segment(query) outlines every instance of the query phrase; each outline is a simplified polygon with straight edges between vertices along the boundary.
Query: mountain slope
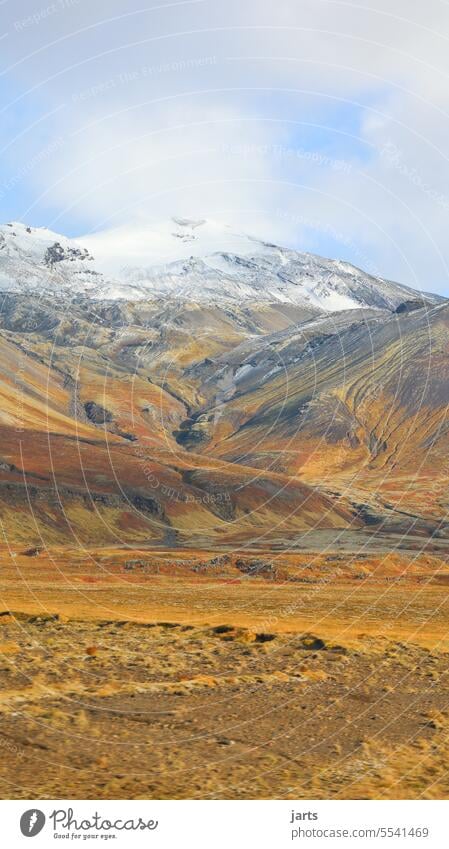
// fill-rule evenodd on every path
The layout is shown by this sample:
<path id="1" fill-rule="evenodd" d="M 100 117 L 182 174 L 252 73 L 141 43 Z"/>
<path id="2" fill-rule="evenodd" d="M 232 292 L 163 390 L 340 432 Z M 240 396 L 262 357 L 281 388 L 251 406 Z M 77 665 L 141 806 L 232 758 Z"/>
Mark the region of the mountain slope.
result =
<path id="1" fill-rule="evenodd" d="M 151 303 L 148 308 L 154 327 L 137 330 L 115 317 L 116 326 L 92 321 L 92 301 L 76 304 L 67 318 L 68 305 L 65 301 L 47 303 L 37 297 L 8 295 L 0 318 L 11 328 L 0 330 L 1 377 L 0 382 L 0 526 L 9 544 L 139 544 L 175 546 L 185 544 L 231 544 L 234 539 L 251 541 L 265 536 L 294 535 L 315 527 L 341 528 L 361 525 L 349 509 L 298 480 L 271 472 L 255 476 L 254 469 L 186 451 L 176 441 L 176 433 L 188 413 L 188 401 L 184 396 L 182 355 L 172 382 L 163 381 L 167 371 L 165 354 L 173 358 L 176 343 L 165 323 L 158 324 L 159 311 Z M 30 326 L 27 316 L 36 312 L 40 327 Z M 195 396 L 195 386 L 192 380 L 186 396 Z M 95 309 L 108 311 L 108 305 L 97 304 Z M 149 336 L 153 336 L 154 348 L 148 348 Z M 21 330 L 19 317 L 26 316 Z M 149 350 L 157 353 L 146 359 Z"/>
<path id="2" fill-rule="evenodd" d="M 124 273 L 120 282 L 107 276 L 88 249 L 52 233 L 14 225 L 0 228 L 0 358 L 0 522 L 7 539 L 160 545 L 285 545 L 314 529 L 352 529 L 374 526 L 374 533 L 445 530 L 447 507 L 446 480 L 448 448 L 449 306 L 433 295 L 420 300 L 411 290 L 370 277 L 345 264 L 314 258 L 241 236 L 232 236 L 234 253 L 214 250 L 224 232 L 211 223 L 176 221 L 161 236 L 165 251 L 178 231 L 195 237 L 196 259 L 177 258 L 163 268 Z M 192 249 L 192 241 L 180 239 L 182 253 Z M 179 290 L 179 277 L 185 278 L 187 288 Z M 325 303 L 338 307 L 329 313 Z"/>
<path id="3" fill-rule="evenodd" d="M 223 354 L 200 373 L 203 395 L 228 374 L 226 394 L 212 394 L 185 434 L 184 444 L 197 444 L 203 452 L 263 469 L 299 476 L 305 482 L 363 503 L 380 515 L 385 508 L 427 519 L 445 522 L 449 505 L 446 483 L 449 446 L 449 308 L 447 304 L 400 315 L 376 317 L 375 313 L 365 313 L 364 320 L 345 322 L 345 315 L 312 320 L 293 332 L 277 333 L 265 338 L 263 346 L 248 343 L 229 355 Z"/>

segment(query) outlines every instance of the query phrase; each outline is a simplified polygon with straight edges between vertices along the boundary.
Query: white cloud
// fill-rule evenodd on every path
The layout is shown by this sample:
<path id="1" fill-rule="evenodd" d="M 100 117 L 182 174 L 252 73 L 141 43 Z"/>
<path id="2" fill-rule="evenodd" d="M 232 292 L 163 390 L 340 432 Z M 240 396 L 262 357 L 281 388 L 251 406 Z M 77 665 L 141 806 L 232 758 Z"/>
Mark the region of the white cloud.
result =
<path id="1" fill-rule="evenodd" d="M 403 0 L 377 0 L 375 9 L 369 3 L 332 0 L 290 0 L 273 4 L 257 0 L 171 4 L 145 12 L 141 1 L 55 3 L 54 13 L 39 17 L 40 1 L 11 4 L 7 38 L 2 43 L 10 79 L 29 93 L 13 107 L 20 131 L 59 105 L 62 109 L 14 142 L 4 155 L 12 174 L 57 135 L 64 139 L 51 158 L 42 157 L 27 177 L 36 192 L 28 220 L 45 207 L 53 212 L 48 224 L 63 228 L 70 216 L 88 229 L 174 214 L 221 218 L 242 229 L 291 243 L 317 233 L 317 245 L 341 241 L 341 255 L 365 258 L 382 273 L 428 289 L 444 288 L 449 257 L 446 241 L 449 204 L 449 171 L 446 147 L 449 101 L 448 6 L 439 0 L 417 5 Z M 3 132 L 8 141 L 13 130 L 10 122 Z M 304 154 L 316 150 L 315 160 Z M 347 168 L 335 166 L 344 158 Z"/>

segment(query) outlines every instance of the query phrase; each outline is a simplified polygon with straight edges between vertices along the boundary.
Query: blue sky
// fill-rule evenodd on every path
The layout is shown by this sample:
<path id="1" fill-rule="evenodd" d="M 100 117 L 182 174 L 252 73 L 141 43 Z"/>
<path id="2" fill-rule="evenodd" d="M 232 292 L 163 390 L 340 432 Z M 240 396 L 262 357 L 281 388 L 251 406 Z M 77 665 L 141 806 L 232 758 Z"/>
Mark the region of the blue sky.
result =
<path id="1" fill-rule="evenodd" d="M 217 218 L 247 232 L 325 255 L 347 259 L 371 271 L 425 289 L 449 293 L 448 275 L 449 171 L 446 150 L 449 112 L 448 7 L 438 0 L 422 4 L 380 0 L 373 9 L 367 3 L 332 0 L 285 0 L 273 5 L 254 0 L 224 4 L 215 0 L 147 5 L 143 2 L 63 0 L 43 4 L 40 0 L 7 0 L 0 7 L 0 109 L 0 220 L 17 219 L 75 236 L 123 224 L 135 227 L 174 214 Z"/>

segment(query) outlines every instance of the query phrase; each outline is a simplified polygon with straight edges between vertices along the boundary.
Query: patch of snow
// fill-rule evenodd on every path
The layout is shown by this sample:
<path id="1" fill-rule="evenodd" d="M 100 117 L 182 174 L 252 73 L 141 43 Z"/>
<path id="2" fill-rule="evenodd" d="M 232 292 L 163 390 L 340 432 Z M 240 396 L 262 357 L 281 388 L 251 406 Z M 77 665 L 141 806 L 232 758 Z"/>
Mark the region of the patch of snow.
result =
<path id="1" fill-rule="evenodd" d="M 255 367 L 250 364 L 244 364 L 239 367 L 236 371 L 234 375 L 234 381 L 236 383 L 251 372 L 252 372 Z"/>

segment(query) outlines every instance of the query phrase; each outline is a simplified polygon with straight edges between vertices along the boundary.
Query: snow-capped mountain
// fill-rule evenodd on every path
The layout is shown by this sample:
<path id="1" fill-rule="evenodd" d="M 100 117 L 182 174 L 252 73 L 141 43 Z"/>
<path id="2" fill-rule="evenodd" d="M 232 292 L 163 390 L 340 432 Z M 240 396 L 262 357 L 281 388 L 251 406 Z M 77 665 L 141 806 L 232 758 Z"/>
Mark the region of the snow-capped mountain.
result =
<path id="1" fill-rule="evenodd" d="M 51 292 L 57 294 L 74 294 L 82 292 L 91 292 L 104 280 L 95 267 L 95 261 L 86 248 L 71 240 L 44 228 L 32 228 L 15 222 L 0 226 L 0 291 L 5 291 L 22 293 L 43 292 Z"/>
<path id="2" fill-rule="evenodd" d="M 0 291 L 51 293 L 63 296 L 85 295 L 96 299 L 136 301 L 156 297 L 171 297 L 199 302 L 281 302 L 310 307 L 328 312 L 367 307 L 394 309 L 402 302 L 420 297 L 416 290 L 372 276 L 346 262 L 331 260 L 281 247 L 253 237 L 233 232 L 231 228 L 211 221 L 173 218 L 154 229 L 124 228 L 88 236 L 79 240 L 72 240 L 46 229 L 29 227 L 17 222 L 0 226 Z M 425 295 L 426 302 L 435 303 L 443 300 L 437 296 Z"/>

